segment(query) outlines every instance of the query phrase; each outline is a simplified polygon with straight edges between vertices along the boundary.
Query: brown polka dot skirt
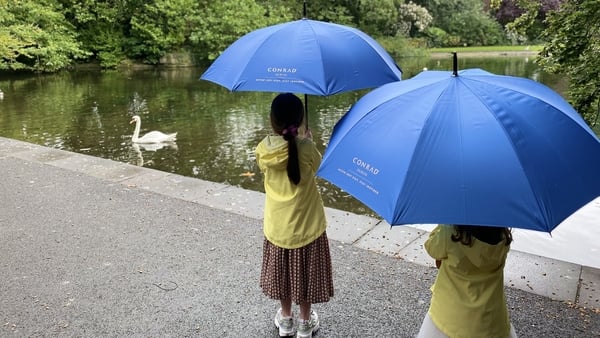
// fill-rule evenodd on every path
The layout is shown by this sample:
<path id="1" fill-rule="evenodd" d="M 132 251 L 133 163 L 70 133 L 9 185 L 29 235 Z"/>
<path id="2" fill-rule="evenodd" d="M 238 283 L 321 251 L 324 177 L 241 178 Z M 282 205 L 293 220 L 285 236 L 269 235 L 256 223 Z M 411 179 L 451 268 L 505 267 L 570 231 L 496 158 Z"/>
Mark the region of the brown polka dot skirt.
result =
<path id="1" fill-rule="evenodd" d="M 295 249 L 286 249 L 278 247 L 265 239 L 263 243 L 263 256 L 260 286 L 265 294 L 275 300 L 290 299 L 297 304 L 307 302 L 312 304 L 326 302 L 334 295 L 331 261 L 328 239 L 325 232 L 311 243 L 303 247 Z"/>

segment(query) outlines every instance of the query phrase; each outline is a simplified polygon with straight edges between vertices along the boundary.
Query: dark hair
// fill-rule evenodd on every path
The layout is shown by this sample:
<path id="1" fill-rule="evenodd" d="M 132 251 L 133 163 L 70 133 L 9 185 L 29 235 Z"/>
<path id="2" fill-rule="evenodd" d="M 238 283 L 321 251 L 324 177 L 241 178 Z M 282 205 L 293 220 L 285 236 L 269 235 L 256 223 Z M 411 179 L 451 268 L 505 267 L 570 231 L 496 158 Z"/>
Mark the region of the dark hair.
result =
<path id="1" fill-rule="evenodd" d="M 296 137 L 298 133 L 298 129 L 304 117 L 304 109 L 302 101 L 296 95 L 289 93 L 285 93 L 277 95 L 272 102 L 271 107 L 270 118 L 272 127 L 275 133 L 282 136 L 288 143 L 288 155 L 287 172 L 289 180 L 297 185 L 301 180 L 298 154 L 298 150 L 296 142 Z"/>
<path id="2" fill-rule="evenodd" d="M 512 236 L 510 228 L 500 227 L 483 226 L 463 225 L 454 225 L 455 232 L 451 237 L 452 241 L 462 243 L 462 244 L 471 246 L 473 241 L 473 237 L 488 244 L 495 245 L 504 240 L 507 247 L 512 241 Z"/>

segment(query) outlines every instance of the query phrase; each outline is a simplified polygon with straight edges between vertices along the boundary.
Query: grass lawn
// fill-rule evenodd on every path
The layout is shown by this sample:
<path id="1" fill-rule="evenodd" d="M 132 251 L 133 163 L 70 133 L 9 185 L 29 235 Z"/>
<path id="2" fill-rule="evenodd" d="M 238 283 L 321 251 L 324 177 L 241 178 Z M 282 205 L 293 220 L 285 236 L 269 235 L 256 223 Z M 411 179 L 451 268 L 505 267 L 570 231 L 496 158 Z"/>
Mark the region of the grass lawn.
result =
<path id="1" fill-rule="evenodd" d="M 449 53 L 453 52 L 468 53 L 470 52 L 475 53 L 479 53 L 492 52 L 496 53 L 509 52 L 538 52 L 542 49 L 542 45 L 524 46 L 517 46 L 508 45 L 504 46 L 489 46 L 467 47 L 458 47 L 436 48 L 432 48 L 427 50 L 431 53 Z"/>

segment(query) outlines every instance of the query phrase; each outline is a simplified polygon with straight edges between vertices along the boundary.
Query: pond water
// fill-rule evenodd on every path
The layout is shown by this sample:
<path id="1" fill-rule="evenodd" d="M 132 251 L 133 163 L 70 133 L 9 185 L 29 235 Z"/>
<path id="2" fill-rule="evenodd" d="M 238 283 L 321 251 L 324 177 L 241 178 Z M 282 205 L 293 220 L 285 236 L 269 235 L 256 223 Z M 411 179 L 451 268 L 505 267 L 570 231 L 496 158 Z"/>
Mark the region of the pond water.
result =
<path id="1" fill-rule="evenodd" d="M 5 93 L 0 103 L 0 136 L 16 139 L 46 146 L 133 164 L 210 181 L 223 183 L 257 191 L 263 191 L 261 176 L 255 163 L 254 148 L 261 139 L 270 132 L 268 112 L 274 93 L 242 92 L 232 93 L 218 85 L 198 79 L 205 69 L 199 68 L 118 71 L 78 70 L 47 75 L 0 74 L 0 89 Z M 309 124 L 319 149 L 323 152 L 336 122 L 367 90 L 324 97 L 308 96 Z M 526 77 L 543 83 L 562 93 L 566 85 L 560 77 L 542 73 L 529 56 L 472 58 L 459 56 L 459 69 L 481 68 L 493 73 Z M 159 130 L 166 133 L 177 132 L 177 141 L 173 146 L 155 147 L 132 145 L 131 138 L 134 128 L 129 122 L 134 114 L 142 117 L 142 134 L 152 130 Z M 319 181 L 325 204 L 330 207 L 373 216 L 372 212 L 361 203 L 325 181 Z M 452 70 L 452 56 L 442 58 L 398 60 L 405 80 L 426 68 L 432 70 Z"/>
<path id="2" fill-rule="evenodd" d="M 115 160 L 258 191 L 263 191 L 262 182 L 254 158 L 254 147 L 269 131 L 268 110 L 274 93 L 240 92 L 232 93 L 217 85 L 198 79 L 205 69 L 198 68 L 116 71 L 80 70 L 57 74 L 33 76 L 3 75 L 0 79 L 0 88 L 4 93 L 4 99 L 0 103 L 0 135 L 46 146 Z M 309 117 L 308 121 L 320 150 L 324 151 L 335 123 L 367 90 L 363 90 L 326 97 L 308 96 Z M 528 57 L 499 57 L 495 58 L 460 58 L 459 69 L 482 68 L 494 73 L 528 77 L 542 82 L 560 91 L 562 84 L 559 77 L 543 74 Z M 134 114 L 142 117 L 142 134 L 152 130 L 178 133 L 176 145 L 169 147 L 134 146 L 131 141 L 134 126 L 128 123 Z M 325 205 L 362 214 L 370 214 L 370 210 L 323 180 L 322 189 Z M 452 68 L 452 57 L 439 59 L 417 59 L 400 62 L 404 79 L 412 77 L 424 68 L 446 70 Z"/>

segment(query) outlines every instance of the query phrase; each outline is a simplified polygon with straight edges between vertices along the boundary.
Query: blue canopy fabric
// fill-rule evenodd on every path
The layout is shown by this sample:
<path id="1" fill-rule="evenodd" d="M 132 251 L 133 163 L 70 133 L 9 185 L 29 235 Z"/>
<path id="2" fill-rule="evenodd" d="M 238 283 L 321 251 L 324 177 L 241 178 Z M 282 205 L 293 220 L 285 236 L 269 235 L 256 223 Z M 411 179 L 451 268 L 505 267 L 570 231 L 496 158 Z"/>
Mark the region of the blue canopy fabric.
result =
<path id="1" fill-rule="evenodd" d="M 579 115 L 562 97 L 551 89 L 530 79 L 492 74 L 480 69 L 458 71 L 457 76 L 445 71 L 425 71 L 410 79 L 383 85 L 362 97 L 336 125 L 317 174 L 357 198 L 392 225 L 432 223 L 503 226 L 549 232 L 578 209 L 600 195 L 600 140 Z"/>
<path id="2" fill-rule="evenodd" d="M 233 91 L 289 92 L 325 96 L 348 91 L 377 87 L 383 84 L 400 80 L 402 73 L 390 55 L 373 39 L 358 29 L 336 24 L 306 19 L 270 26 L 253 31 L 243 36 L 227 48 L 202 75 L 201 79 L 213 82 Z"/>

